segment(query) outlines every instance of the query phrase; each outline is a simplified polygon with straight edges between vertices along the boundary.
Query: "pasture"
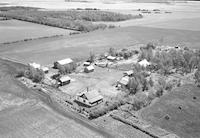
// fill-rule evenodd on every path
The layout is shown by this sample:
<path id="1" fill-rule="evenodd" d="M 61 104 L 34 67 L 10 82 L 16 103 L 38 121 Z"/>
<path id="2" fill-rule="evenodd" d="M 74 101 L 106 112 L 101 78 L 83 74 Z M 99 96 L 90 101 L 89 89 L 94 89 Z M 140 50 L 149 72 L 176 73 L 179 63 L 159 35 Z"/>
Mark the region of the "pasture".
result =
<path id="1" fill-rule="evenodd" d="M 49 37 L 57 35 L 67 35 L 71 32 L 75 32 L 71 30 L 70 30 L 53 27 L 42 25 L 37 24 L 28 22 L 25 22 L 17 20 L 3 20 L 5 21 L 0 21 L 0 34 L 4 34 L 0 36 L 0 43 L 11 42 L 18 41 L 26 39 L 33 39 L 41 37 Z"/>
<path id="2" fill-rule="evenodd" d="M 77 35 L 61 37 L 57 38 L 50 39 L 37 40 L 6 45 L 1 45 L 0 52 L 1 56 L 21 61 L 25 63 L 33 62 L 38 62 L 38 63 L 47 65 L 51 64 L 55 61 L 68 57 L 80 60 L 88 57 L 90 52 L 91 51 L 95 53 L 101 53 L 109 49 L 110 47 L 117 48 L 137 47 L 138 44 L 144 44 L 153 41 L 162 44 L 174 46 L 176 45 L 183 46 L 187 46 L 191 48 L 199 48 L 200 42 L 199 38 L 200 38 L 200 31 L 190 31 L 170 29 L 166 29 L 143 27 L 122 27 L 124 28 L 119 28 L 104 30 L 100 30 L 93 32 Z"/>
<path id="3" fill-rule="evenodd" d="M 176 89 L 170 93 L 167 94 L 162 97 L 156 101 L 151 105 L 148 107 L 143 109 L 140 114 L 142 118 L 152 123 L 152 124 L 160 126 L 162 128 L 172 132 L 184 138 L 199 138 L 200 136 L 200 131 L 199 133 L 200 126 L 200 122 L 199 118 L 200 110 L 199 106 L 200 104 L 200 89 L 192 85 L 185 85 L 181 87 Z"/>

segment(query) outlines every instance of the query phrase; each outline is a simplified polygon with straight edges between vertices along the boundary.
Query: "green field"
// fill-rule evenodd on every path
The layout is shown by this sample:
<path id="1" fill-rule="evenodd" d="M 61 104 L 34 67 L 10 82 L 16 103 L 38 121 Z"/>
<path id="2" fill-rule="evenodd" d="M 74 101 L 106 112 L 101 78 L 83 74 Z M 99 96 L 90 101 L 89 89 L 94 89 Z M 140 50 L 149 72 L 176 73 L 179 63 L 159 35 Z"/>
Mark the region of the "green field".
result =
<path id="1" fill-rule="evenodd" d="M 200 121 L 199 117 L 200 111 L 199 105 L 200 107 L 200 88 L 198 88 L 192 85 L 185 85 L 179 88 L 178 88 L 170 93 L 163 96 L 150 106 L 142 110 L 141 113 L 142 118 L 152 123 L 161 127 L 162 128 L 172 132 L 184 138 L 199 138 L 200 136 Z"/>
<path id="2" fill-rule="evenodd" d="M 18 41 L 26 39 L 33 39 L 41 37 L 48 37 L 56 35 L 67 35 L 71 32 L 75 32 L 71 30 L 68 30 L 54 27 L 44 26 L 46 25 L 41 25 L 33 23 L 26 22 L 15 20 L 3 20 L 5 21 L 0 21 L 0 35 L 1 33 L 0 39 L 0 43 L 11 42 Z"/>
<path id="3" fill-rule="evenodd" d="M 164 29 L 141 27 L 126 27 L 122 28 L 118 28 L 101 31 L 97 31 L 84 34 L 63 37 L 51 39 L 39 40 L 32 41 L 0 46 L 0 54 L 1 56 L 22 61 L 22 62 L 27 63 L 32 61 L 37 62 L 43 64 L 52 64 L 54 61 L 68 57 L 79 59 L 87 58 L 91 50 L 95 53 L 100 53 L 105 51 L 109 49 L 109 47 L 120 48 L 133 46 L 134 47 L 141 43 L 147 43 L 153 41 L 162 42 L 162 44 L 171 45 L 171 46 L 179 44 L 193 48 L 199 48 L 200 42 L 199 38 L 200 38 L 200 31 L 189 31 L 170 29 Z"/>

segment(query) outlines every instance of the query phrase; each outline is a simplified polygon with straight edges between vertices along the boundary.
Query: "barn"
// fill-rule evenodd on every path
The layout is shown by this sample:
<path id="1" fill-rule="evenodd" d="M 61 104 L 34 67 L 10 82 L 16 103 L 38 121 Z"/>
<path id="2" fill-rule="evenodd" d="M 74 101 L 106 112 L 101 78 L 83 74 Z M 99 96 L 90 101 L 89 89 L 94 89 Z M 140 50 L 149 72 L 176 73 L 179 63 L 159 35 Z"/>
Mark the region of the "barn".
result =
<path id="1" fill-rule="evenodd" d="M 74 61 L 70 58 L 68 58 L 54 62 L 54 68 L 58 68 L 58 66 L 64 66 L 70 64 L 74 63 L 72 62 Z"/>

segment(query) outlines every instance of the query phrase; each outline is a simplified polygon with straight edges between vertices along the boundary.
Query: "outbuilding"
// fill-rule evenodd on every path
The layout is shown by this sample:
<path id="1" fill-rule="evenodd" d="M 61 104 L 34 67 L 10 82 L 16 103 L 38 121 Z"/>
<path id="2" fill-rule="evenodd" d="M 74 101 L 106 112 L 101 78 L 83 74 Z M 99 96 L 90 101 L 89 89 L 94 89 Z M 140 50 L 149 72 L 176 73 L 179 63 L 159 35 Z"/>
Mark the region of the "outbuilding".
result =
<path id="1" fill-rule="evenodd" d="M 101 96 L 99 92 L 95 90 L 93 90 L 87 91 L 89 90 L 82 92 L 77 94 L 76 97 L 76 99 L 75 100 L 81 103 L 90 107 L 97 105 L 102 102 L 103 102 L 103 98 L 102 94 Z"/>
<path id="2" fill-rule="evenodd" d="M 140 65 L 144 67 L 146 67 L 150 65 L 152 63 L 149 62 L 145 59 L 144 59 L 138 63 L 140 64 Z"/>
<path id="3" fill-rule="evenodd" d="M 133 73 L 133 70 L 129 70 L 129 71 L 124 72 L 124 76 L 129 76 L 129 77 L 133 75 L 134 71 Z"/>
<path id="4" fill-rule="evenodd" d="M 63 86 L 69 84 L 71 82 L 71 78 L 68 76 L 63 76 L 59 78 L 58 81 L 60 86 Z"/>
<path id="5" fill-rule="evenodd" d="M 83 63 L 83 66 L 90 66 L 91 63 L 87 61 Z"/>
<path id="6" fill-rule="evenodd" d="M 84 72 L 89 73 L 94 71 L 94 66 L 90 65 L 91 66 L 85 67 Z"/>
<path id="7" fill-rule="evenodd" d="M 41 65 L 34 62 L 33 63 L 29 63 L 28 65 L 36 69 L 40 69 L 41 67 Z"/>
<path id="8" fill-rule="evenodd" d="M 128 85 L 129 81 L 129 77 L 127 76 L 123 77 L 118 81 L 118 87 L 126 88 Z"/>
<path id="9" fill-rule="evenodd" d="M 61 66 L 65 66 L 65 65 L 73 63 L 73 60 L 71 58 L 68 58 L 54 62 L 54 68 L 58 68 L 59 64 Z"/>
<path id="10" fill-rule="evenodd" d="M 109 56 L 106 58 L 110 61 L 115 61 L 116 59 L 117 58 L 113 56 Z"/>

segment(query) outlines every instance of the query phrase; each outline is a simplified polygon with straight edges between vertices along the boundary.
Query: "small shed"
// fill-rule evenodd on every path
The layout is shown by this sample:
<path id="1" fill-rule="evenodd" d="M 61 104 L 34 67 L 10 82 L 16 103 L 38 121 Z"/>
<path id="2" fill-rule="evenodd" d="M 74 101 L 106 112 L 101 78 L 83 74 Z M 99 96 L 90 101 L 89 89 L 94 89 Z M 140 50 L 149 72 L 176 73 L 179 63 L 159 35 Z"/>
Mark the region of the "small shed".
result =
<path id="1" fill-rule="evenodd" d="M 101 95 L 100 94 L 98 91 L 94 90 L 89 90 L 91 91 L 85 91 L 81 93 L 78 93 L 75 100 L 81 103 L 91 107 L 96 105 L 102 102 L 103 102 L 103 96 Z"/>
<path id="2" fill-rule="evenodd" d="M 29 63 L 28 65 L 36 69 L 40 69 L 41 67 L 41 65 L 34 62 L 33 63 Z"/>
<path id="3" fill-rule="evenodd" d="M 150 61 L 149 63 L 146 59 L 143 59 L 143 60 L 139 62 L 139 63 L 141 66 L 146 67 L 150 65 Z"/>
<path id="4" fill-rule="evenodd" d="M 112 56 L 108 56 L 107 59 L 111 61 L 115 61 L 116 59 L 116 57 Z"/>
<path id="5" fill-rule="evenodd" d="M 132 76 L 134 72 L 132 71 L 134 70 L 130 70 L 125 72 L 124 71 L 124 76 Z"/>
<path id="6" fill-rule="evenodd" d="M 69 84 L 71 82 L 71 78 L 68 76 L 63 76 L 59 78 L 58 81 L 60 86 L 63 86 Z"/>
<path id="7" fill-rule="evenodd" d="M 86 61 L 86 62 L 83 63 L 83 66 L 90 66 L 91 63 Z"/>
<path id="8" fill-rule="evenodd" d="M 129 82 L 129 77 L 127 76 L 123 77 L 118 81 L 118 86 L 124 87 L 128 87 L 127 86 Z"/>
<path id="9" fill-rule="evenodd" d="M 90 65 L 91 66 L 85 67 L 84 72 L 89 73 L 94 71 L 94 66 Z"/>
<path id="10" fill-rule="evenodd" d="M 73 60 L 71 58 L 68 58 L 54 62 L 54 68 L 58 68 L 59 65 L 63 66 L 69 64 L 73 63 Z"/>

